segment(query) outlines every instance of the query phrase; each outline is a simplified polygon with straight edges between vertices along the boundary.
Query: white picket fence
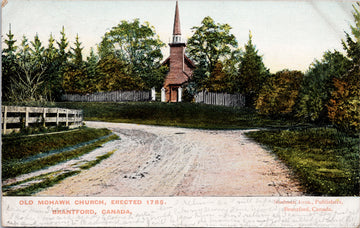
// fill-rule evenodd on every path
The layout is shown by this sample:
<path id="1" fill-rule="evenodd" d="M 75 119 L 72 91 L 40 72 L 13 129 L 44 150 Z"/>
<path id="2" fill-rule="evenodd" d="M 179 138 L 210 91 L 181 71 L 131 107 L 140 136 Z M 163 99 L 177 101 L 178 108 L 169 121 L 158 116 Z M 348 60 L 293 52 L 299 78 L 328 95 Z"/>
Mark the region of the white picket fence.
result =
<path id="1" fill-rule="evenodd" d="M 67 126 L 71 128 L 80 127 L 83 123 L 83 111 L 81 110 L 70 109 L 56 108 L 32 107 L 6 106 L 1 106 L 2 116 L 1 120 L 2 126 L 2 133 L 6 134 L 10 133 L 14 131 L 19 131 L 21 126 L 22 125 L 26 127 L 30 126 L 33 124 L 43 124 L 44 127 L 49 126 L 57 126 L 62 125 Z"/>
<path id="2" fill-rule="evenodd" d="M 244 107 L 245 105 L 245 98 L 246 97 L 241 94 L 237 93 L 233 94 L 223 93 L 217 93 L 213 92 L 201 91 L 195 95 L 195 102 L 198 103 L 202 103 L 214 105 L 218 105 L 232 107 Z"/>
<path id="3" fill-rule="evenodd" d="M 121 102 L 142 101 L 149 101 L 152 99 L 152 95 L 151 91 L 113 91 L 111 92 L 100 92 L 88 94 L 81 95 L 79 94 L 66 94 L 62 95 L 62 101 L 79 102 Z"/>

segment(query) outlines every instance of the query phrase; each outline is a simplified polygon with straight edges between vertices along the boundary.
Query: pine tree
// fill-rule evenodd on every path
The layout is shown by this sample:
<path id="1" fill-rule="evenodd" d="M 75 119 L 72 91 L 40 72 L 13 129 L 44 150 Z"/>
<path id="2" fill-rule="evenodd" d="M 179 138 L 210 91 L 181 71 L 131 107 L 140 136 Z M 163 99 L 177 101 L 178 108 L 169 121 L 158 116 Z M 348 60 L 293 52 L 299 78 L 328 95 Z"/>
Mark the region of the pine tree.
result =
<path id="1" fill-rule="evenodd" d="M 75 44 L 74 42 L 75 48 L 71 48 L 72 52 L 70 53 L 72 58 L 72 62 L 76 65 L 80 67 L 83 65 L 83 61 L 82 52 L 83 48 L 81 46 L 81 41 L 80 43 L 78 35 L 77 33 Z"/>
<path id="2" fill-rule="evenodd" d="M 58 51 L 55 46 L 55 40 L 51 33 L 50 35 L 47 48 L 44 51 L 44 60 L 47 66 L 47 69 L 44 76 L 45 82 L 44 89 L 44 93 L 46 96 L 48 101 L 49 100 L 54 100 L 55 98 L 55 93 L 57 86 L 58 77 L 59 65 Z"/>
<path id="3" fill-rule="evenodd" d="M 90 54 L 87 58 L 86 65 L 88 80 L 87 79 L 86 91 L 88 92 L 92 92 L 99 91 L 100 88 L 97 86 L 98 78 L 98 73 L 97 66 L 99 59 L 99 58 L 95 53 L 93 48 L 90 49 Z"/>
<path id="4" fill-rule="evenodd" d="M 252 42 L 252 35 L 250 30 L 249 35 L 249 39 L 245 47 L 245 51 L 240 59 L 240 63 L 239 67 L 238 76 L 235 80 L 237 86 L 236 91 L 244 94 L 246 98 L 246 106 L 253 106 L 254 102 L 257 97 L 262 86 L 266 79 L 270 75 L 268 70 L 265 66 L 263 62 L 261 57 Z"/>
<path id="5" fill-rule="evenodd" d="M 14 44 L 16 44 L 16 40 L 14 40 L 14 35 L 11 30 L 11 26 L 9 26 L 9 31 L 7 35 L 7 39 L 4 40 L 4 43 L 8 46 L 2 50 L 2 100 L 4 101 L 8 100 L 8 98 L 10 94 L 10 90 L 11 78 L 17 77 L 16 76 L 16 52 L 18 47 Z"/>
<path id="6" fill-rule="evenodd" d="M 57 50 L 57 56 L 55 62 L 56 67 L 55 65 L 56 70 L 54 71 L 52 76 L 51 79 L 51 87 L 52 99 L 59 101 L 61 100 L 61 96 L 64 92 L 63 85 L 63 76 L 66 65 L 67 67 L 68 61 L 69 53 L 68 49 L 69 43 L 66 36 L 64 26 L 63 26 L 61 31 L 60 32 L 61 38 L 59 39 L 61 40 L 56 42 L 58 47 L 56 50 Z"/>

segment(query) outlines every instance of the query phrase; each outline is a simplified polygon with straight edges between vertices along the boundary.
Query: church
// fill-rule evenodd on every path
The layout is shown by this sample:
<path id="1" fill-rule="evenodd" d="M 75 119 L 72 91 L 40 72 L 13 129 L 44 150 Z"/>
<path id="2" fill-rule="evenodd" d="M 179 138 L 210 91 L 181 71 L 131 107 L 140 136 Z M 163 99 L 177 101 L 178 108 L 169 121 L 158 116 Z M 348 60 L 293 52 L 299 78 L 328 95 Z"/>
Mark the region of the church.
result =
<path id="1" fill-rule="evenodd" d="M 178 5 L 178 1 L 176 1 L 175 14 L 174 20 L 172 40 L 169 44 L 170 50 L 170 56 L 161 64 L 169 66 L 169 71 L 167 75 L 162 89 L 162 93 L 161 100 L 164 102 L 181 102 L 182 92 L 183 88 L 185 87 L 189 80 L 192 76 L 193 71 L 195 67 L 194 63 L 185 55 L 185 51 L 186 43 L 182 39 L 181 35 L 180 22 L 179 10 Z"/>

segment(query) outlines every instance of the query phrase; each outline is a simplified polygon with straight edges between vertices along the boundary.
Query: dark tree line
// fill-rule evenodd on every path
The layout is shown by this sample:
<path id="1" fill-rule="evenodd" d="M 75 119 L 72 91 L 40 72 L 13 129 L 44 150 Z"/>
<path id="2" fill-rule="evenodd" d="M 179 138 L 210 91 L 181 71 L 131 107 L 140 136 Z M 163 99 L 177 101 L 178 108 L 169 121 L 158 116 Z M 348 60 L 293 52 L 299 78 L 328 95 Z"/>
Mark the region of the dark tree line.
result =
<path id="1" fill-rule="evenodd" d="M 7 47 L 2 52 L 2 70 L 3 74 L 2 81 L 2 100 L 12 102 L 34 102 L 59 101 L 63 93 L 75 93 L 82 94 L 100 91 L 127 90 L 142 90 L 154 87 L 160 88 L 162 84 L 167 71 L 166 67 L 161 67 L 160 62 L 163 57 L 160 48 L 165 45 L 155 33 L 155 29 L 146 22 L 142 24 L 136 19 L 130 22 L 123 21 L 106 33 L 97 48 L 97 52 L 92 48 L 88 57 L 84 60 L 83 53 L 83 47 L 78 35 L 71 46 L 63 28 L 60 33 L 60 38 L 57 42 L 51 34 L 48 41 L 48 45 L 44 47 L 37 34 L 31 42 L 24 35 L 19 46 L 10 29 L 4 41 Z"/>

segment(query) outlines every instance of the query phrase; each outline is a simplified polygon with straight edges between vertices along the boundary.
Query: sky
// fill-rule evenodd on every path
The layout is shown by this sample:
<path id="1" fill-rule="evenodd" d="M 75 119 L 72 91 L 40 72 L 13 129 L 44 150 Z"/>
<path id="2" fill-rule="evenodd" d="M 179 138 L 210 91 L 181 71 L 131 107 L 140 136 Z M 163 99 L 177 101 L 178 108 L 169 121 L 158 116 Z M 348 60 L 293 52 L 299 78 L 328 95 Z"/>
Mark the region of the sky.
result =
<path id="1" fill-rule="evenodd" d="M 342 51 L 341 39 L 345 37 L 344 31 L 350 32 L 350 24 L 353 24 L 352 5 L 355 1 L 345 0 L 229 0 L 222 1 L 216 0 L 201 1 L 179 0 L 179 7 L 182 37 L 186 40 L 193 35 L 192 27 L 201 25 L 202 19 L 207 16 L 212 17 L 216 23 L 228 23 L 232 28 L 231 33 L 235 35 L 240 47 L 244 47 L 251 31 L 254 43 L 259 52 L 263 57 L 264 64 L 274 73 L 280 70 L 285 69 L 306 71 L 314 59 L 320 59 L 325 51 L 334 49 Z M 104 34 L 123 20 L 131 21 L 137 17 L 142 22 L 148 21 L 154 27 L 156 32 L 164 43 L 169 43 L 172 33 L 176 0 L 149 0 L 145 1 L 135 0 L 131 1 L 117 0 L 8 0 L 6 6 L 2 8 L 2 39 L 4 40 L 11 24 L 12 32 L 20 45 L 23 34 L 31 41 L 37 33 L 45 46 L 51 33 L 58 40 L 63 25 L 69 41 L 73 45 L 77 33 L 84 48 L 84 55 L 87 56 L 91 47 L 95 48 Z M 169 47 L 165 47 L 163 50 L 164 60 L 169 56 Z"/>

